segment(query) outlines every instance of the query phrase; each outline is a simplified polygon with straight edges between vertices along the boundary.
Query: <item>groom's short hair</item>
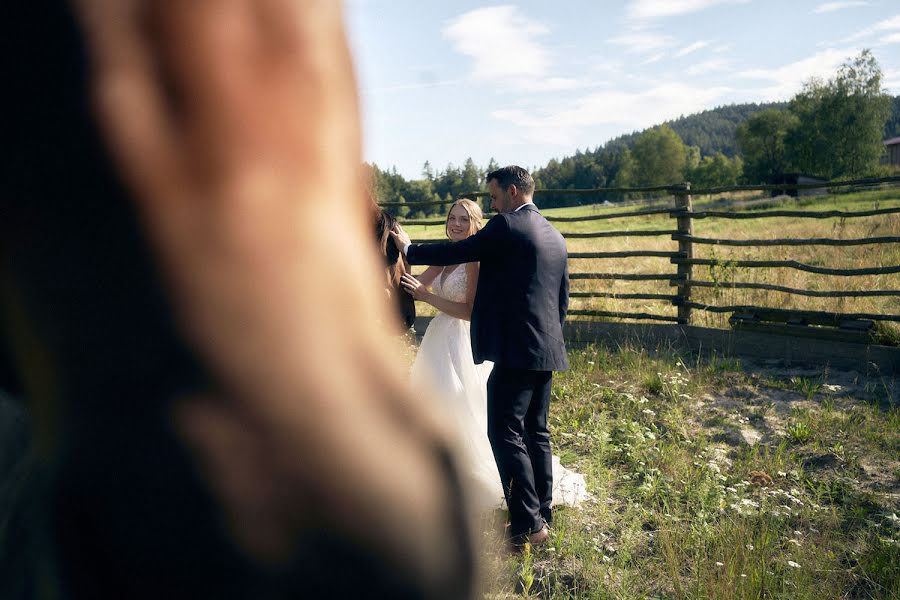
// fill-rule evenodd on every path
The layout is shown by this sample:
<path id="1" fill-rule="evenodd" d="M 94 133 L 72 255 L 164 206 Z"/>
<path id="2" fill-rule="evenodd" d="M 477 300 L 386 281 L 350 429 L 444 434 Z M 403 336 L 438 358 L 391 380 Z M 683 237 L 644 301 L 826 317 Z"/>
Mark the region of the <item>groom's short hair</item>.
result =
<path id="1" fill-rule="evenodd" d="M 513 165 L 509 165 L 490 172 L 486 175 L 486 182 L 490 182 L 494 178 L 502 190 L 506 191 L 510 185 L 515 185 L 520 191 L 526 195 L 532 194 L 534 190 L 534 180 L 527 170 L 519 166 Z"/>

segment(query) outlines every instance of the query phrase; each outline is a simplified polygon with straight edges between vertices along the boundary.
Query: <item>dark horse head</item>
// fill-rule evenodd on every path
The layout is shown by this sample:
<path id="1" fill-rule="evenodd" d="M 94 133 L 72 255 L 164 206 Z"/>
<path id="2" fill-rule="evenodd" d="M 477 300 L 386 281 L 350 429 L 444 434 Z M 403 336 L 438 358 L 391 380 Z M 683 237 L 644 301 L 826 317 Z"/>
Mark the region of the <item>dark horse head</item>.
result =
<path id="1" fill-rule="evenodd" d="M 372 209 L 375 226 L 376 239 L 381 254 L 385 260 L 385 287 L 392 302 L 395 306 L 400 319 L 406 329 L 412 328 L 416 317 L 415 301 L 409 293 L 404 290 L 400 284 L 400 279 L 403 274 L 408 272 L 408 268 L 401 256 L 399 251 L 390 236 L 391 231 L 397 223 L 396 219 L 373 202 Z"/>

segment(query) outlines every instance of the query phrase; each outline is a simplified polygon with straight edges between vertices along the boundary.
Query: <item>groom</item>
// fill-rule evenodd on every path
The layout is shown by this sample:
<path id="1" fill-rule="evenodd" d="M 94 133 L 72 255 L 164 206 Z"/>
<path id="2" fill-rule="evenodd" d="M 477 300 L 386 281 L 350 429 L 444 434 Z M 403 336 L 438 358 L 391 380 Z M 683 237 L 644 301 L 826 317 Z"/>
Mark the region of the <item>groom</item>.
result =
<path id="1" fill-rule="evenodd" d="M 540 213 L 532 200 L 534 185 L 531 175 L 520 166 L 508 166 L 488 173 L 487 178 L 492 208 L 498 212 L 479 232 L 462 241 L 436 244 L 411 244 L 408 235 L 399 228 L 393 239 L 411 264 L 446 265 L 480 261 L 480 271 L 471 319 L 471 338 L 475 362 L 494 361 L 494 367 L 488 382 L 488 434 L 505 492 L 510 515 L 510 532 L 514 545 L 543 543 L 549 536 L 547 526 L 551 521 L 552 479 L 550 437 L 547 423 L 553 370 L 567 370 L 568 364 L 562 331 L 568 303 L 567 251 L 563 237 Z"/>

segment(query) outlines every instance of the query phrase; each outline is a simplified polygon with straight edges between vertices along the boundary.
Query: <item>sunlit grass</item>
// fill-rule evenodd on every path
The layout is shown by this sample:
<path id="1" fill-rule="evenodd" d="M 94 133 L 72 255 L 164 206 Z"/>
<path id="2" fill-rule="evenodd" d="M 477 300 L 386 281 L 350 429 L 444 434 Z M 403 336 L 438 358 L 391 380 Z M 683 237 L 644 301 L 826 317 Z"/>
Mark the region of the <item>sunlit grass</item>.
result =
<path id="1" fill-rule="evenodd" d="M 825 371 L 807 379 L 818 382 L 818 388 L 794 383 L 788 373 L 761 376 L 744 370 L 739 361 L 717 357 L 702 359 L 665 347 L 646 348 L 636 345 L 613 350 L 601 345 L 570 352 L 571 370 L 556 376 L 550 413 L 554 450 L 566 465 L 585 474 L 593 500 L 581 507 L 558 509 L 551 543 L 522 558 L 503 555 L 496 531 L 487 525 L 484 537 L 486 597 L 597 598 L 799 598 L 892 598 L 900 596 L 900 412 L 885 390 L 858 380 L 853 386 L 833 384 L 835 375 Z"/>

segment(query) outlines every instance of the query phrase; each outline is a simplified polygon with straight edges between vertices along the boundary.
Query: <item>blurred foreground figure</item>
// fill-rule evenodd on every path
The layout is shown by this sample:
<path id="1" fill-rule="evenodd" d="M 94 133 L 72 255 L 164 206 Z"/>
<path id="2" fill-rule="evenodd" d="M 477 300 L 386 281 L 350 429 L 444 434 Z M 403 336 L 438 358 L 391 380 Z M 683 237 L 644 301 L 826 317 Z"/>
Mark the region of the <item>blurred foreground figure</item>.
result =
<path id="1" fill-rule="evenodd" d="M 15 50 L 9 73 L 14 103 L 0 216 L 0 325 L 14 367 L 0 388 L 26 401 L 32 433 L 33 478 L 0 491 L 1 507 L 13 507 L 0 520 L 0 557 L 13 556 L 20 535 L 35 540 L 31 554 L 0 566 L 0 598 L 116 598 L 471 597 L 474 557 L 456 464 L 443 429 L 407 391 L 403 367 L 392 363 L 382 317 L 388 310 L 358 170 L 361 164 L 357 96 L 338 2 L 314 0 L 81 0 L 70 7 L 60 0 L 7 4 L 4 37 Z"/>

